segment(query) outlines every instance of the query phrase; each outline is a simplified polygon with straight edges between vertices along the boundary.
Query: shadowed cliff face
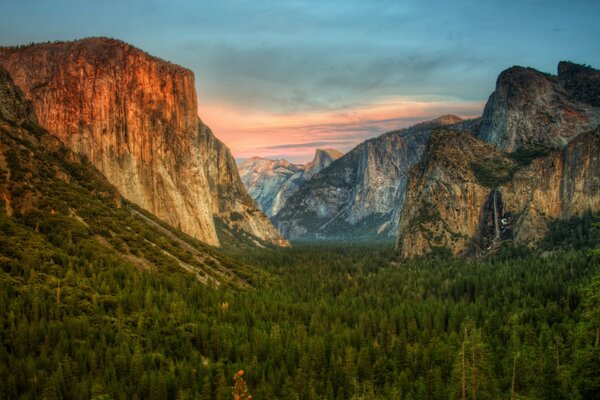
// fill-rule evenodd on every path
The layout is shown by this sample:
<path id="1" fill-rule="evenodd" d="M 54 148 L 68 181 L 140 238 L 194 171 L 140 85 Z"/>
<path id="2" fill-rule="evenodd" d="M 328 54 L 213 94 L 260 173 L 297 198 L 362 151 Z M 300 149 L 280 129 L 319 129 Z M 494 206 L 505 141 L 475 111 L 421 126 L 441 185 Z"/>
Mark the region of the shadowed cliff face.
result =
<path id="1" fill-rule="evenodd" d="M 503 240 L 514 239 L 516 243 L 534 245 L 546 234 L 549 221 L 556 218 L 566 218 L 589 209 L 600 210 L 600 130 L 580 134 L 563 149 L 548 156 L 533 160 L 529 165 L 521 164 L 491 145 L 478 140 L 469 134 L 438 130 L 433 134 L 422 159 L 410 172 L 405 206 L 400 217 L 397 246 L 406 257 L 424 254 L 437 247 L 449 248 L 454 254 L 481 254 L 491 250 Z"/>
<path id="2" fill-rule="evenodd" d="M 286 242 L 264 213 L 258 208 L 244 187 L 234 160 L 228 148 L 214 136 L 211 130 L 200 121 L 198 127 L 201 152 L 203 159 L 203 165 L 207 175 L 211 192 L 212 214 L 222 222 L 217 226 L 225 226 L 230 231 L 248 233 L 261 241 L 282 246 L 288 246 Z M 219 232 L 222 239 L 227 240 L 227 235 L 223 232 Z M 260 245 L 260 241 L 254 244 Z"/>
<path id="3" fill-rule="evenodd" d="M 594 128 L 600 124 L 600 72 L 591 68 L 561 61 L 558 76 L 548 75 L 530 68 L 513 67 L 501 73 L 498 79 L 495 92 L 490 96 L 482 117 L 479 138 L 495 145 L 502 150 L 512 152 L 525 147 L 539 147 L 551 149 L 560 149 L 578 135 Z"/>
<path id="4" fill-rule="evenodd" d="M 209 244 L 219 245 L 212 212 L 238 206 L 234 200 L 213 205 L 213 199 L 241 195 L 232 175 L 215 177 L 208 176 L 206 160 L 219 159 L 218 155 L 208 154 L 215 146 L 207 146 L 205 130 L 198 129 L 197 103 L 193 75 L 191 71 L 151 56 L 122 42 L 101 38 L 94 38 L 73 42 L 0 49 L 0 60 L 33 104 L 41 125 L 63 140 L 68 147 L 87 156 L 91 161 L 125 197 L 153 213 L 168 223 Z M 264 229 L 272 232 L 274 227 L 258 214 L 250 223 L 254 232 Z M 225 189 L 227 176 L 230 180 L 231 188 Z M 241 203 L 251 207 L 245 199 Z"/>

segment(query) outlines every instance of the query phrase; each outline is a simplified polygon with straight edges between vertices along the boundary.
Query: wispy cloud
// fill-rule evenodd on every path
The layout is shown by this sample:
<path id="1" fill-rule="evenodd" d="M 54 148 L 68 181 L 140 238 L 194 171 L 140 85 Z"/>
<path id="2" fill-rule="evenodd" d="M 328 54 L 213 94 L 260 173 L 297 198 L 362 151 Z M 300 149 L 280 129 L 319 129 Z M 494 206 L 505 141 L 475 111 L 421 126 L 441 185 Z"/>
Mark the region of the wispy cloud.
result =
<path id="1" fill-rule="evenodd" d="M 498 1 L 344 0 L 258 1 L 238 0 L 216 1 L 162 0 L 100 1 L 63 0 L 59 1 L 1 0 L 0 27 L 0 45 L 104 35 L 120 38 L 156 55 L 189 68 L 195 72 L 201 116 L 237 155 L 276 155 L 305 160 L 311 157 L 310 142 L 340 141 L 339 146 L 348 148 L 366 138 L 445 113 L 479 115 L 484 102 L 492 91 L 498 73 L 513 65 L 525 65 L 554 73 L 558 60 L 565 59 L 600 67 L 600 25 L 598 21 L 600 2 L 592 0 L 510 0 Z M 277 149 L 268 147 L 291 144 L 299 146 Z"/>
<path id="2" fill-rule="evenodd" d="M 483 102 L 467 102 L 456 99 L 455 98 L 423 98 L 417 101 L 403 98 L 390 98 L 352 108 L 334 111 L 318 111 L 302 113 L 269 113 L 246 110 L 246 112 L 238 108 L 208 104 L 199 108 L 204 120 L 231 149 L 236 158 L 246 158 L 254 156 L 269 158 L 279 158 L 283 153 L 288 160 L 294 162 L 305 162 L 311 159 L 317 147 L 333 147 L 346 152 L 364 140 L 389 131 L 413 125 L 418 122 L 435 118 L 444 114 L 456 114 L 463 117 L 475 117 L 480 115 L 483 107 Z"/>
<path id="3" fill-rule="evenodd" d="M 263 148 L 265 150 L 292 149 L 304 148 L 308 148 L 315 149 L 324 146 L 345 146 L 355 143 L 349 140 L 345 140 L 343 141 L 323 141 L 315 142 L 295 143 L 291 143 L 272 146 L 268 146 Z"/>

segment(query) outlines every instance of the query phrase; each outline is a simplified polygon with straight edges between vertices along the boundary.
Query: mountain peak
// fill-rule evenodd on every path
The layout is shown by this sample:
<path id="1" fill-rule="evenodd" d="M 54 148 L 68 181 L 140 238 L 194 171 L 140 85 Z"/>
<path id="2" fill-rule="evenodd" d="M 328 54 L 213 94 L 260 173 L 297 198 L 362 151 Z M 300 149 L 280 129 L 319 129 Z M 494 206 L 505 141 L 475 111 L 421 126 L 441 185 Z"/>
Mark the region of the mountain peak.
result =
<path id="1" fill-rule="evenodd" d="M 433 120 L 432 122 L 435 122 L 441 125 L 450 125 L 458 123 L 463 121 L 463 118 L 460 117 L 455 115 L 449 114 L 445 114 Z"/>
<path id="2" fill-rule="evenodd" d="M 593 128 L 600 122 L 600 114 L 592 106 L 600 106 L 600 72 L 590 67 L 579 65 L 569 62 L 560 62 L 558 68 L 559 76 L 543 73 L 532 68 L 514 66 L 502 72 L 498 78 L 495 91 L 490 97 L 485 107 L 481 122 L 480 138 L 497 146 L 504 151 L 512 152 L 525 147 L 538 147 L 556 149 L 562 148 L 576 136 Z"/>
<path id="3" fill-rule="evenodd" d="M 565 74 L 582 72 L 589 73 L 600 73 L 600 71 L 591 67 L 591 66 L 583 64 L 579 64 L 569 61 L 560 61 L 557 69 L 559 77 L 566 75 Z"/>
<path id="4" fill-rule="evenodd" d="M 343 153 L 338 150 L 331 148 L 320 148 L 316 149 L 315 155 L 313 159 L 313 162 L 319 158 L 320 157 L 329 157 L 334 160 L 344 155 L 343 154 Z"/>
<path id="5" fill-rule="evenodd" d="M 247 193 L 237 173 L 237 168 L 229 150 L 199 118 L 193 72 L 188 69 L 162 60 L 119 40 L 97 37 L 68 42 L 55 42 L 0 48 L 0 62 L 32 103 L 40 125 L 61 139 L 68 148 L 87 157 L 119 191 L 127 199 L 152 213 L 167 223 L 208 244 L 218 246 L 221 242 L 216 230 L 235 229 L 249 235 L 249 243 L 281 244 L 281 237 L 264 214 L 257 212 L 255 204 Z"/>
<path id="6" fill-rule="evenodd" d="M 329 166 L 332 162 L 343 156 L 343 153 L 335 149 L 329 148 L 323 149 L 317 149 L 314 156 L 313 160 L 306 165 L 304 173 L 304 177 L 306 180 L 311 179 L 315 175 L 325 168 Z"/>
<path id="7" fill-rule="evenodd" d="M 558 66 L 558 77 L 564 89 L 574 98 L 579 101 L 596 107 L 600 107 L 600 71 L 589 66 L 574 63 L 566 61 L 561 61 Z"/>

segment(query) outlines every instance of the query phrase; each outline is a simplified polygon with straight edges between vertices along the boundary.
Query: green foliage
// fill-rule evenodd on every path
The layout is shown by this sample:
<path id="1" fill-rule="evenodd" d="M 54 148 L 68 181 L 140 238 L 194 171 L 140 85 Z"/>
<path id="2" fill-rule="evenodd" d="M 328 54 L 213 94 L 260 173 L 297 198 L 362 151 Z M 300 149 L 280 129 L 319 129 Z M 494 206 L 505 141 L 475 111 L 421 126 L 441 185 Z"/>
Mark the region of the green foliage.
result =
<path id="1" fill-rule="evenodd" d="M 508 155 L 521 166 L 526 166 L 530 164 L 534 160 L 538 158 L 545 157 L 551 154 L 551 150 L 541 147 L 529 146 L 525 146 L 519 148 L 515 151 Z"/>
<path id="2" fill-rule="evenodd" d="M 119 200 L 112 187 L 82 159 L 72 163 L 64 154 L 37 153 L 24 142 L 5 153 L 12 181 L 5 183 L 16 211 L 11 218 L 0 211 L 0 396 L 11 399 L 63 398 L 76 399 L 231 399 L 234 373 L 243 369 L 248 389 L 257 399 L 388 399 L 508 398 L 513 388 L 518 398 L 595 398 L 600 387 L 597 337 L 600 327 L 600 278 L 600 261 L 595 251 L 568 250 L 543 258 L 528 250 L 508 248 L 486 261 L 457 260 L 445 252 L 399 264 L 393 262 L 394 250 L 389 244 L 352 243 L 296 244 L 293 248 L 218 252 L 173 229 L 128 202 Z M 590 233 L 598 219 L 583 217 L 581 240 L 571 245 L 560 225 L 553 225 L 550 244 L 572 249 L 596 246 Z M 68 176 L 66 180 L 54 178 L 57 171 Z"/>
<path id="3" fill-rule="evenodd" d="M 481 161 L 474 161 L 470 163 L 470 167 L 476 178 L 479 184 L 490 188 L 494 188 L 502 185 L 510 181 L 517 168 L 513 165 L 509 163 L 503 158 L 498 157 L 493 159 Z"/>
<path id="4" fill-rule="evenodd" d="M 566 220 L 557 219 L 551 222 L 550 231 L 542 243 L 541 247 L 546 250 L 567 249 L 580 249 L 593 248 L 600 245 L 600 214 L 593 213 L 590 209 L 581 215 L 576 215 Z"/>
<path id="5" fill-rule="evenodd" d="M 520 397 L 543 398 L 543 393 L 582 390 L 595 378 L 589 374 L 577 375 L 576 368 L 588 368 L 595 363 L 593 349 L 580 346 L 576 326 L 582 322 L 582 296 L 578 287 L 599 271 L 593 254 L 572 251 L 546 260 L 530 254 L 518 259 L 492 259 L 480 262 L 441 257 L 417 259 L 403 264 L 390 264 L 391 246 L 378 244 L 296 245 L 293 249 L 247 251 L 229 255 L 242 264 L 260 265 L 275 279 L 267 286 L 246 291 L 215 289 L 202 284 L 181 270 L 141 271 L 95 246 L 83 228 L 68 241 L 52 242 L 43 234 L 3 216 L 0 221 L 3 256 L 0 272 L 0 383 L 8 398 L 38 398 L 44 395 L 67 398 L 231 398 L 232 375 L 243 368 L 248 387 L 256 398 L 421 398 L 442 399 L 455 398 L 460 377 L 458 361 L 462 351 L 466 351 L 466 379 L 479 398 L 509 397 L 514 355 L 519 353 L 517 392 Z"/>

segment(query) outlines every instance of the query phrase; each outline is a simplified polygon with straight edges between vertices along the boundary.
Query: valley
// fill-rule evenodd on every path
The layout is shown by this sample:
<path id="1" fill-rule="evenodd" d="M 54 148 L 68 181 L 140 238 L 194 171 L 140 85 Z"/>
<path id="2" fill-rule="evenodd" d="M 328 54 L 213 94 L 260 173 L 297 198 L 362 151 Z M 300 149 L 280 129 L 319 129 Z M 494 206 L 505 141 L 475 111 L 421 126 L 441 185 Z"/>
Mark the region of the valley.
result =
<path id="1" fill-rule="evenodd" d="M 560 60 L 554 73 L 480 60 L 458 69 L 447 60 L 422 62 L 404 55 L 403 62 L 374 62 L 375 71 L 359 62 L 371 56 L 343 49 L 357 58 L 340 69 L 326 63 L 312 69 L 312 63 L 333 49 L 296 57 L 287 47 L 283 58 L 261 36 L 253 50 L 241 51 L 229 36 L 204 20 L 211 34 L 186 37 L 163 54 L 203 65 L 207 75 L 153 55 L 125 41 L 101 36 L 18 45 L 0 44 L 0 399 L 187 400 L 317 399 L 350 400 L 459 400 L 516 399 L 597 400 L 600 392 L 600 71 L 589 65 Z M 482 98 L 482 75 L 491 84 L 489 69 L 494 64 L 496 81 L 490 97 Z M 288 25 L 277 20 L 278 32 L 266 38 L 283 37 Z M 447 87 L 437 74 L 461 75 Z M 319 76 L 311 91 L 305 86 L 307 77 Z M 294 74 L 311 65 L 304 81 Z M 187 31 L 192 24 L 183 22 L 173 32 Z M 247 28 L 244 37 L 272 19 Z M 291 69 L 284 60 L 298 63 Z"/>
<path id="2" fill-rule="evenodd" d="M 468 261 L 443 255 L 399 263 L 394 261 L 393 243 L 349 245 L 298 244 L 289 249 L 231 253 L 227 256 L 254 270 L 252 287 L 242 290 L 218 289 L 205 285 L 181 271 L 141 271 L 129 263 L 81 253 L 78 241 L 64 249 L 63 260 L 52 267 L 42 266 L 33 259 L 12 265 L 4 259 L 0 276 L 3 315 L 0 378 L 8 399 L 19 393 L 24 398 L 178 398 L 229 399 L 232 375 L 241 368 L 253 398 L 310 399 L 461 398 L 463 378 L 468 380 L 467 396 L 476 391 L 479 398 L 509 397 L 512 390 L 518 397 L 569 399 L 574 392 L 591 399 L 597 391 L 598 347 L 594 345 L 599 318 L 590 290 L 597 290 L 600 274 L 598 254 L 586 248 L 599 240 L 600 231 L 582 231 L 582 220 L 569 227 L 555 230 L 553 242 L 567 249 L 542 258 L 526 249 L 508 249 L 490 260 Z M 2 220 L 2 241 L 13 226 Z"/>

